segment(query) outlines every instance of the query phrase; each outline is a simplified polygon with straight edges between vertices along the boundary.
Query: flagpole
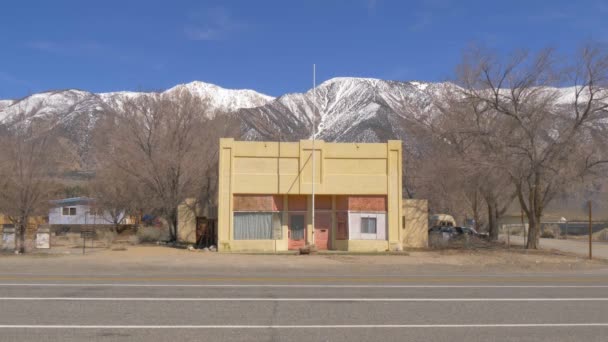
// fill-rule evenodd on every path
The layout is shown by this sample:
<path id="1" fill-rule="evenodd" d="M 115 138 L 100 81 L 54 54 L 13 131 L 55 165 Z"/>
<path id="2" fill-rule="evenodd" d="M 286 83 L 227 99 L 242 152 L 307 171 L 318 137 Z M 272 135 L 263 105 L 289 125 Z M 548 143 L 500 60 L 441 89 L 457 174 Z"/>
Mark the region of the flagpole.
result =
<path id="1" fill-rule="evenodd" d="M 311 224 L 312 230 L 312 241 L 311 245 L 315 246 L 315 175 L 316 171 L 315 166 L 315 144 L 316 126 L 315 128 L 316 120 L 316 113 L 317 109 L 316 96 L 316 64 L 313 64 L 313 97 L 312 132 L 312 220 Z"/>

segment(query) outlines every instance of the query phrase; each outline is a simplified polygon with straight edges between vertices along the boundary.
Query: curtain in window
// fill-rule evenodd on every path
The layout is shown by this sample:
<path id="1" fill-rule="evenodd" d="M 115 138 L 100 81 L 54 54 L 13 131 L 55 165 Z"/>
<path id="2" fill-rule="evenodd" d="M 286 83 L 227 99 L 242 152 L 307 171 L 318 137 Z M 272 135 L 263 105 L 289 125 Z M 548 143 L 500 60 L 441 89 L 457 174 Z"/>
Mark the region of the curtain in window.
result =
<path id="1" fill-rule="evenodd" d="M 305 222 L 304 215 L 292 215 L 289 230 L 290 228 L 290 239 L 293 240 L 304 240 L 305 226 L 304 228 Z"/>
<path id="2" fill-rule="evenodd" d="M 234 212 L 234 240 L 252 240 L 275 239 L 281 239 L 281 226 L 280 215 L 279 213 L 257 212 Z"/>
<path id="3" fill-rule="evenodd" d="M 361 233 L 368 234 L 376 234 L 376 218 L 364 217 L 365 218 L 361 218 Z"/>

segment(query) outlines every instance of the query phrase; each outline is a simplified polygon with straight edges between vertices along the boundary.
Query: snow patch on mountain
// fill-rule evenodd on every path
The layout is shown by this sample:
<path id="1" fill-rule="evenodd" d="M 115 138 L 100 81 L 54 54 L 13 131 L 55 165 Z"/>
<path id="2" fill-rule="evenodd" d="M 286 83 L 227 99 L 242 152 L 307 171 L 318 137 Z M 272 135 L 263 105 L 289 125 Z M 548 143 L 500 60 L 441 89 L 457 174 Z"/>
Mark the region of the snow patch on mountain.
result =
<path id="1" fill-rule="evenodd" d="M 8 107 L 13 104 L 14 101 L 12 100 L 0 100 L 0 123 L 4 118 L 4 117 L 6 114 L 4 109 Z"/>
<path id="2" fill-rule="evenodd" d="M 341 77 L 325 81 L 316 88 L 303 93 L 286 94 L 261 107 L 250 109 L 243 109 L 239 111 L 246 126 L 247 136 L 253 139 L 275 139 L 279 136 L 292 140 L 311 138 L 313 118 L 316 126 L 316 133 L 315 137 L 329 141 L 379 141 L 396 138 L 402 135 L 398 122 L 405 120 L 415 121 L 420 119 L 416 115 L 424 115 L 425 109 L 431 105 L 433 92 L 439 92 L 444 85 L 440 83 L 404 82 L 367 78 Z"/>
<path id="3" fill-rule="evenodd" d="M 208 102 L 209 106 L 215 110 L 226 112 L 230 112 L 235 111 L 241 108 L 249 108 L 261 106 L 273 100 L 273 97 L 247 89 L 226 89 L 213 84 L 197 81 L 185 84 L 178 85 L 165 91 L 164 94 L 174 94 L 185 90 L 196 96 L 197 96 Z"/>
<path id="4" fill-rule="evenodd" d="M 136 98 L 151 93 L 126 91 L 122 92 L 109 92 L 97 94 L 80 90 L 71 89 L 67 90 L 50 91 L 34 94 L 20 100 L 0 100 L 0 123 L 4 122 L 40 119 L 44 119 L 64 121 L 76 115 L 87 113 L 91 115 L 106 110 L 110 106 L 119 104 L 126 99 Z M 197 81 L 176 86 L 162 93 L 171 96 L 181 91 L 186 91 L 203 99 L 208 105 L 207 114 L 218 112 L 231 112 L 239 109 L 261 106 L 275 98 L 251 90 L 241 89 L 234 90 L 222 88 L 215 85 Z"/>

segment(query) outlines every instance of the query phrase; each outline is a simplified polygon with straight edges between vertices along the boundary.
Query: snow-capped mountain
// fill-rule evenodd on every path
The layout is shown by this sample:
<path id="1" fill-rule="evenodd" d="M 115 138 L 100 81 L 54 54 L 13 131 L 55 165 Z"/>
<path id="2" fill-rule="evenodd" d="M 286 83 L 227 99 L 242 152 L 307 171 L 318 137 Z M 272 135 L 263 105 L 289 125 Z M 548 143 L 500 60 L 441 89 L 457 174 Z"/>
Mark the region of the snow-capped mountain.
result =
<path id="1" fill-rule="evenodd" d="M 122 92 L 94 93 L 71 89 L 38 93 L 19 100 L 0 100 L 0 123 L 8 123 L 25 119 L 44 118 L 53 118 L 61 121 L 80 114 L 87 113 L 92 116 L 106 108 L 122 98 L 130 98 L 145 95 L 145 92 Z M 207 114 L 218 112 L 232 112 L 242 108 L 257 107 L 265 104 L 275 98 L 251 90 L 239 89 L 235 90 L 222 88 L 218 86 L 197 81 L 191 83 L 178 85 L 161 93 L 171 95 L 181 91 L 187 91 L 205 100 L 208 105 Z"/>
<path id="2" fill-rule="evenodd" d="M 288 94 L 280 97 L 261 107 L 241 109 L 239 113 L 244 123 L 246 139 L 296 140 L 311 137 L 313 115 L 316 122 L 316 137 L 328 141 L 375 142 L 404 137 L 404 122 L 415 123 L 423 119 L 420 114 L 425 112 L 431 104 L 433 94 L 447 85 L 442 83 L 403 82 L 364 78 L 334 78 L 323 83 L 313 90 L 303 93 Z M 317 103 L 316 109 L 313 103 Z"/>
<path id="3" fill-rule="evenodd" d="M 91 146 L 92 133 L 98 120 L 114 106 L 127 98 L 139 97 L 148 94 L 143 92 L 123 92 L 95 93 L 71 89 L 67 90 L 51 91 L 34 94 L 18 100 L 0 100 L 0 125 L 27 125 L 36 120 L 42 120 L 51 123 L 60 130 L 62 135 L 74 144 L 75 152 L 81 160 L 81 164 L 85 167 Z M 187 91 L 204 100 L 208 105 L 205 115 L 211 116 L 217 113 L 233 112 L 243 108 L 262 106 L 275 98 L 250 90 L 237 90 L 227 89 L 211 84 L 196 81 L 191 83 L 176 86 L 163 92 L 163 95 L 171 96 L 182 91 Z"/>
<path id="4" fill-rule="evenodd" d="M 197 81 L 186 84 L 178 85 L 165 91 L 166 94 L 174 94 L 185 90 L 192 94 L 202 98 L 208 102 L 209 106 L 213 111 L 232 112 L 242 108 L 249 108 L 261 106 L 273 100 L 274 98 L 257 92 L 253 90 L 245 89 L 239 89 L 235 90 L 222 88 L 216 85 Z"/>
<path id="5" fill-rule="evenodd" d="M 312 120 L 314 115 L 316 126 L 316 137 L 328 141 L 374 142 L 390 139 L 407 139 L 409 127 L 414 129 L 430 106 L 435 93 L 447 85 L 442 83 L 403 82 L 366 78 L 345 78 L 331 79 L 304 93 L 286 94 L 276 99 L 252 90 L 237 90 L 225 89 L 215 85 L 196 81 L 186 84 L 178 85 L 163 92 L 169 96 L 182 91 L 187 91 L 209 103 L 207 115 L 224 112 L 236 112 L 242 121 L 243 139 L 256 140 L 277 140 L 292 141 L 311 137 Z M 147 93 L 139 92 L 122 92 L 94 93 L 78 90 L 65 90 L 38 93 L 19 100 L 0 100 L 0 125 L 26 124 L 36 119 L 48 120 L 58 124 L 64 136 L 73 142 L 77 153 L 82 159 L 86 159 L 91 146 L 92 133 L 98 120 L 115 104 L 126 98 L 138 97 Z"/>
<path id="6" fill-rule="evenodd" d="M 365 78 L 341 78 L 331 79 L 304 93 L 294 93 L 275 98 L 250 90 L 233 90 L 197 81 L 176 86 L 163 92 L 167 96 L 186 91 L 205 100 L 208 105 L 208 117 L 217 113 L 236 113 L 242 123 L 242 139 L 294 141 L 311 137 L 313 117 L 316 129 L 316 138 L 328 141 L 355 142 L 378 142 L 390 139 L 403 139 L 409 146 L 425 144 L 421 139 L 412 138 L 412 133 L 425 132 L 424 124 L 436 111 L 432 110 L 434 101 L 443 91 L 457 89 L 453 83 L 404 82 Z M 147 93 L 127 92 L 93 93 L 77 90 L 65 90 L 38 93 L 19 100 L 0 100 L 0 125 L 26 124 L 36 119 L 46 119 L 58 124 L 64 136 L 73 143 L 79 155 L 83 160 L 90 150 L 92 135 L 97 122 L 111 107 L 125 98 L 139 97 Z M 560 87 L 558 96 L 568 103 L 571 99 L 571 89 Z"/>
<path id="7" fill-rule="evenodd" d="M 11 100 L 0 100 L 0 110 L 2 110 L 10 105 L 15 101 Z"/>

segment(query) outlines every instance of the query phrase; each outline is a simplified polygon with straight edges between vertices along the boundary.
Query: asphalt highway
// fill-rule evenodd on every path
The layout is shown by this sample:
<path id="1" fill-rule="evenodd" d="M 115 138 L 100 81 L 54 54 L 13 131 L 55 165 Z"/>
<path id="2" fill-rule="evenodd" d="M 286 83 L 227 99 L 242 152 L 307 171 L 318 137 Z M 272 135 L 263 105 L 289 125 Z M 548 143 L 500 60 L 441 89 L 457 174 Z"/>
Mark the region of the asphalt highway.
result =
<path id="1" fill-rule="evenodd" d="M 305 341 L 606 341 L 608 337 L 608 278 L 605 274 L 565 273 L 530 275 L 441 274 L 422 276 L 383 277 L 366 274 L 301 276 L 285 273 L 274 276 L 233 275 L 228 271 L 220 276 L 165 276 L 161 274 L 146 274 L 135 277 L 94 275 L 54 276 L 0 274 L 0 341 Z"/>

